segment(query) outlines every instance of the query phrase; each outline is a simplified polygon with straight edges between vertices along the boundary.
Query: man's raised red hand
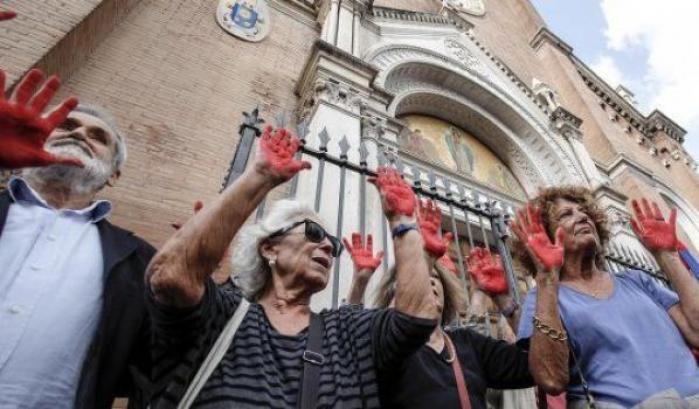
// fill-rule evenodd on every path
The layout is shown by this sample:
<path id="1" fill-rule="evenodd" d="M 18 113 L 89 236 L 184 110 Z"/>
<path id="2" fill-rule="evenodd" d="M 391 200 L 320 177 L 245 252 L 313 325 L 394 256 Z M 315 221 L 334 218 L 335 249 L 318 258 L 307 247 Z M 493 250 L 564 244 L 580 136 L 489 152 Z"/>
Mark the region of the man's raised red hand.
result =
<path id="1" fill-rule="evenodd" d="M 78 104 L 78 100 L 73 97 L 67 99 L 46 115 L 41 115 L 59 88 L 61 82 L 55 75 L 48 79 L 39 90 L 34 93 L 43 79 L 43 73 L 39 70 L 33 68 L 19 83 L 10 99 L 5 99 L 4 91 L 5 87 L 5 73 L 0 69 L 0 117 L 0 167 L 13 169 L 27 167 L 46 166 L 56 164 L 83 166 L 81 162 L 74 158 L 66 158 L 58 157 L 44 150 L 44 143 L 54 129 L 64 121 L 68 115 Z"/>
<path id="2" fill-rule="evenodd" d="M 395 169 L 380 166 L 377 170 L 377 177 L 369 177 L 368 181 L 377 187 L 381 196 L 384 212 L 389 219 L 394 216 L 402 215 L 407 216 L 413 216 L 415 212 L 415 205 L 416 197 L 410 186 L 402 179 L 400 175 Z"/>
<path id="3" fill-rule="evenodd" d="M 502 294 L 508 293 L 508 285 L 501 259 L 497 254 L 494 258 L 488 249 L 481 247 L 474 247 L 470 252 L 467 259 L 468 269 L 478 288 L 492 297 Z"/>
<path id="4" fill-rule="evenodd" d="M 11 11 L 1 11 L 0 9 L 0 21 L 9 20 L 15 18 L 17 14 L 15 12 Z"/>
<path id="5" fill-rule="evenodd" d="M 281 183 L 289 180 L 299 172 L 304 169 L 310 169 L 311 165 L 309 162 L 296 159 L 295 155 L 300 145 L 300 140 L 289 131 L 282 128 L 275 129 L 270 126 L 265 128 L 261 137 L 258 158 L 257 168 L 260 172 L 273 178 L 276 182 Z"/>
<path id="6" fill-rule="evenodd" d="M 515 220 L 510 226 L 512 230 L 521 242 L 525 244 L 527 250 L 538 268 L 548 272 L 560 269 L 563 264 L 564 250 L 563 246 L 564 234 L 563 229 L 559 227 L 555 234 L 555 243 L 551 242 L 542 224 L 540 214 L 540 210 L 535 208 L 528 204 L 525 212 L 520 210 Z"/>
<path id="7" fill-rule="evenodd" d="M 435 258 L 441 258 L 445 253 L 449 242 L 440 236 L 442 215 L 441 212 L 432 200 L 420 201 L 418 221 L 423 239 L 425 251 Z"/>
<path id="8" fill-rule="evenodd" d="M 373 238 L 371 234 L 367 235 L 366 242 L 366 246 L 363 245 L 362 240 L 362 236 L 358 233 L 352 233 L 352 244 L 345 238 L 343 238 L 343 242 L 349 253 L 352 259 L 355 269 L 357 272 L 370 270 L 371 274 L 378 268 L 381 263 L 384 253 L 383 251 L 380 251 L 374 255 L 373 250 Z"/>
<path id="9" fill-rule="evenodd" d="M 636 217 L 631 219 L 631 226 L 634 231 L 643 244 L 651 251 L 675 251 L 678 247 L 678 239 L 676 233 L 676 224 L 677 210 L 672 208 L 668 222 L 664 218 L 657 203 L 652 202 L 652 209 L 648 199 L 642 198 L 640 206 L 637 200 L 632 200 L 632 207 Z"/>

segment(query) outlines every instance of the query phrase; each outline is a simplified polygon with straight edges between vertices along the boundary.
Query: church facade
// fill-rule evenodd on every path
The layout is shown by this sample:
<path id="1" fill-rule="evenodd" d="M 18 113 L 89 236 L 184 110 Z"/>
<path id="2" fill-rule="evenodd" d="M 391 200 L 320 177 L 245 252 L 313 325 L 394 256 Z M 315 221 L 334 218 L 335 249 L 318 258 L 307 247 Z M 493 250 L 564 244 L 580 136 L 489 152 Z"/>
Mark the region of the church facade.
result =
<path id="1" fill-rule="evenodd" d="M 370 233 L 389 251 L 385 267 L 391 265 L 390 243 L 375 190 L 365 184 L 367 172 L 384 163 L 399 167 L 407 179 L 430 195 L 439 196 L 445 217 L 444 228 L 458 234 L 451 256 L 460 263 L 471 245 L 485 242 L 497 249 L 507 232 L 500 231 L 494 218 L 503 220 L 543 186 L 572 184 L 590 187 L 611 219 L 614 253 L 621 262 L 655 267 L 628 227 L 628 200 L 642 196 L 679 209 L 678 221 L 684 240 L 699 249 L 699 180 L 696 161 L 682 147 L 686 131 L 660 111 L 640 112 L 629 89 L 606 83 L 577 57 L 572 47 L 551 32 L 528 0 L 95 0 L 78 2 L 7 2 L 21 17 L 0 27 L 0 66 L 8 72 L 11 85 L 35 65 L 64 78 L 62 95 L 75 94 L 85 101 L 102 105 L 114 114 L 128 137 L 130 156 L 118 185 L 104 194 L 116 204 L 112 220 L 159 246 L 173 232 L 169 224 L 188 218 L 195 200 L 211 201 L 234 176 L 230 170 L 246 165 L 235 152 L 248 154 L 243 115 L 259 105 L 259 116 L 272 123 L 300 125 L 314 169 L 276 192 L 273 197 L 292 196 L 313 204 L 334 231 L 345 236 L 355 231 Z M 352 268 L 346 253 L 337 262 L 329 288 L 316 300 L 317 308 L 339 305 L 349 286 Z"/>

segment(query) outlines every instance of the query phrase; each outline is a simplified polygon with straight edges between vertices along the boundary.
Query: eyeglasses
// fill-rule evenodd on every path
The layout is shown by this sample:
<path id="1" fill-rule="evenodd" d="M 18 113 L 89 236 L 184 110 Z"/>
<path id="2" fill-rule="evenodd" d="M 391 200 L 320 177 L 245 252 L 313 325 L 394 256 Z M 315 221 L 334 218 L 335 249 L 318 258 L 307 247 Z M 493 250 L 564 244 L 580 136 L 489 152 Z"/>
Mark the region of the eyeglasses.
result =
<path id="1" fill-rule="evenodd" d="M 328 233 L 317 223 L 309 219 L 305 219 L 302 221 L 296 222 L 289 226 L 273 232 L 269 237 L 270 238 L 283 235 L 287 233 L 296 227 L 302 224 L 305 224 L 305 229 L 304 233 L 307 240 L 311 242 L 318 243 L 322 242 L 327 236 L 332 246 L 332 256 L 337 257 L 342 253 L 343 246 L 338 238 Z"/>

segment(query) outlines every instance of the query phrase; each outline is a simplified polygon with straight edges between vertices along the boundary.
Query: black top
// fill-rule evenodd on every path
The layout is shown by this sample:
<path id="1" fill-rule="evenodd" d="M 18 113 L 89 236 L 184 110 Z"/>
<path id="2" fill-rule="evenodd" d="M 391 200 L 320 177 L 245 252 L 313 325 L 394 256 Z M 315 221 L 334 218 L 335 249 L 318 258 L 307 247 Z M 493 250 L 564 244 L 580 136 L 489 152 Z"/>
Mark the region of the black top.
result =
<path id="1" fill-rule="evenodd" d="M 320 313 L 325 329 L 321 351 L 325 359 L 320 371 L 317 408 L 358 408 L 371 409 L 379 407 L 377 376 L 384 368 L 393 368 L 409 356 L 428 340 L 436 322 L 409 316 L 394 310 L 364 310 L 350 306 L 344 306 L 339 309 Z M 308 332 L 307 328 L 294 336 L 280 334 L 273 328 L 261 306 L 253 302 L 244 318 L 227 352 L 202 389 L 192 407 L 212 409 L 296 408 L 303 365 L 302 355 L 305 350 Z M 160 409 L 175 408 L 197 370 L 225 325 L 242 300 L 242 292 L 235 286 L 216 287 L 209 279 L 202 301 L 195 307 L 184 309 L 172 308 L 157 303 L 151 294 L 148 300 L 152 315 L 154 342 L 154 357 L 153 366 L 155 383 L 164 388 L 158 391 L 152 407 Z"/>
<path id="2" fill-rule="evenodd" d="M 481 335 L 470 329 L 457 329 L 448 332 L 455 346 L 464 375 L 471 403 L 472 409 L 486 409 L 485 397 L 487 388 L 500 389 L 515 389 L 531 387 L 535 384 L 528 370 L 528 353 L 517 346 Z M 454 375 L 451 363 L 446 363 L 447 353 L 446 348 L 439 354 L 427 345 L 423 345 L 419 350 L 399 366 L 394 373 L 379 378 L 379 389 L 382 408 L 409 408 L 414 409 L 459 408 L 460 404 Z"/>

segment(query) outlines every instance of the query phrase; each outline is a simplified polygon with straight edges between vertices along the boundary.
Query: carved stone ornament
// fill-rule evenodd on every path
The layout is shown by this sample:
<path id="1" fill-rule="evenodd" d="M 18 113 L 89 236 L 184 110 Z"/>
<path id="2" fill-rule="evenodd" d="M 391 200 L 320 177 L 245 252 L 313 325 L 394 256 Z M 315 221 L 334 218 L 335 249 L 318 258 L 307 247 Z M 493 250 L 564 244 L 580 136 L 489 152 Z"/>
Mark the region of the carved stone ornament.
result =
<path id="1" fill-rule="evenodd" d="M 348 86 L 329 79 L 319 78 L 313 84 L 313 86 L 308 88 L 302 100 L 299 112 L 300 117 L 306 118 L 319 101 L 324 100 L 331 104 L 348 110 L 357 113 L 366 103 L 358 91 Z"/>
<path id="2" fill-rule="evenodd" d="M 245 41 L 256 42 L 262 41 L 268 34 L 270 30 L 270 12 L 267 4 L 267 0 L 220 0 L 216 14 L 216 19 L 219 25 L 228 33 Z"/>
<path id="3" fill-rule="evenodd" d="M 477 16 L 481 16 L 485 14 L 485 6 L 483 0 L 443 0 L 443 5 L 446 7 L 458 12 L 461 12 Z"/>
<path id="4" fill-rule="evenodd" d="M 554 112 L 560 106 L 559 99 L 557 92 L 554 90 L 547 84 L 535 78 L 532 81 L 532 89 L 538 100 L 544 104 L 550 112 Z"/>
<path id="5" fill-rule="evenodd" d="M 454 56 L 462 64 L 468 69 L 476 72 L 487 78 L 489 73 L 485 70 L 484 70 L 478 58 L 469 50 L 467 46 L 452 38 L 448 38 L 444 40 L 444 44 L 448 52 Z"/>

